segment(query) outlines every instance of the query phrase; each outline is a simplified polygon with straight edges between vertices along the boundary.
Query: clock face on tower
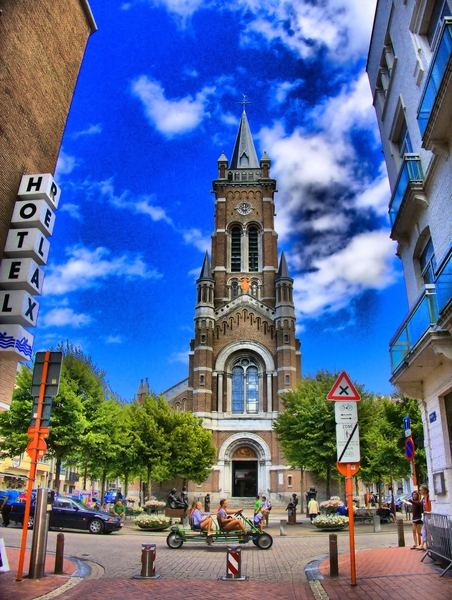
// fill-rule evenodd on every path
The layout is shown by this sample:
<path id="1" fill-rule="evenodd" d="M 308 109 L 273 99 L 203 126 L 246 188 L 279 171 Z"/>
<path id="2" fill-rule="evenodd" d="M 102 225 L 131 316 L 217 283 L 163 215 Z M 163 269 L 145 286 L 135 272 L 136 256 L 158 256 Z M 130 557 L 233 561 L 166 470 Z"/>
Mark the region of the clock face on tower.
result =
<path id="1" fill-rule="evenodd" d="M 237 212 L 242 215 L 246 215 L 250 214 L 253 209 L 251 205 L 249 203 L 245 202 L 241 202 L 236 208 Z"/>

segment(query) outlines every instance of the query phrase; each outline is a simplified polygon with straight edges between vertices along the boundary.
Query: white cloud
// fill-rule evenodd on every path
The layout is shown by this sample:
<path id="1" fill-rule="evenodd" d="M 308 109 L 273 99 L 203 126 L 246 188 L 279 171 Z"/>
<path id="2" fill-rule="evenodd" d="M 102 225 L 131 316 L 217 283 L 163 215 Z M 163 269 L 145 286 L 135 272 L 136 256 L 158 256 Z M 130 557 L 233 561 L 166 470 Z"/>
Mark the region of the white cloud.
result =
<path id="1" fill-rule="evenodd" d="M 297 79 L 293 82 L 285 81 L 279 83 L 275 82 L 272 87 L 271 90 L 277 103 L 281 104 L 285 102 L 288 94 L 295 89 L 299 88 L 303 83 L 303 79 Z"/>
<path id="2" fill-rule="evenodd" d="M 178 362 L 189 365 L 188 364 L 189 360 L 189 355 L 188 351 L 186 352 L 181 352 L 172 354 L 169 358 L 169 362 L 171 363 Z"/>
<path id="3" fill-rule="evenodd" d="M 80 208 L 79 205 L 74 204 L 70 203 L 65 203 L 58 209 L 61 211 L 68 212 L 72 218 L 73 218 L 80 221 L 84 220 L 80 212 Z"/>
<path id="4" fill-rule="evenodd" d="M 385 163 L 383 162 L 380 168 L 378 177 L 367 186 L 356 198 L 356 206 L 363 209 L 370 208 L 374 209 L 377 214 L 382 215 L 387 215 L 389 202 L 391 196 Z"/>
<path id="5" fill-rule="evenodd" d="M 163 221 L 173 226 L 172 219 L 168 217 L 164 209 L 151 203 L 153 199 L 152 195 L 134 197 L 127 191 L 117 196 L 112 178 L 103 181 L 88 185 L 90 192 L 95 192 L 99 190 L 102 196 L 106 198 L 112 205 L 118 208 L 128 210 L 135 214 L 144 214 L 150 216 L 153 221 Z"/>
<path id="6" fill-rule="evenodd" d="M 336 311 L 347 306 L 351 298 L 371 289 L 381 290 L 395 282 L 397 276 L 393 266 L 394 256 L 394 242 L 389 239 L 389 231 L 381 230 L 356 235 L 345 248 L 327 257 L 314 260 L 312 266 L 314 270 L 304 275 L 296 276 L 294 286 L 294 300 L 296 308 L 305 316 L 314 317 L 325 311 Z"/>
<path id="7" fill-rule="evenodd" d="M 122 336 L 118 335 L 115 336 L 111 335 L 107 337 L 105 341 L 106 344 L 121 344 L 123 343 L 123 339 Z"/>
<path id="8" fill-rule="evenodd" d="M 207 115 L 206 108 L 208 97 L 215 92 L 215 87 L 205 87 L 194 96 L 188 95 L 183 98 L 170 100 L 166 99 L 164 89 L 158 81 L 143 75 L 133 81 L 132 86 L 132 94 L 141 100 L 148 121 L 163 135 L 168 138 L 187 133 L 198 127 Z"/>
<path id="9" fill-rule="evenodd" d="M 55 173 L 55 178 L 58 182 L 58 178 L 64 175 L 70 174 L 74 169 L 77 165 L 77 161 L 76 158 L 65 153 L 63 149 L 61 149 L 58 157 L 57 162 Z"/>
<path id="10" fill-rule="evenodd" d="M 119 256 L 111 257 L 111 252 L 106 248 L 100 247 L 92 250 L 79 245 L 67 249 L 68 261 L 62 264 L 48 266 L 44 286 L 44 295 L 61 295 L 71 292 L 100 286 L 108 279 L 114 277 L 129 279 L 159 279 L 163 276 L 155 270 L 150 270 L 140 257 L 125 253 Z"/>
<path id="11" fill-rule="evenodd" d="M 192 245 L 199 249 L 202 252 L 210 251 L 211 241 L 210 234 L 208 237 L 204 236 L 199 229 L 194 228 L 183 232 L 183 236 L 184 240 L 187 244 Z"/>
<path id="12" fill-rule="evenodd" d="M 99 122 L 99 124 L 93 125 L 88 126 L 87 128 L 78 132 L 76 132 L 71 136 L 74 138 L 83 137 L 87 137 L 99 134 L 102 132 L 102 126 Z"/>
<path id="13" fill-rule="evenodd" d="M 91 316 L 82 313 L 76 314 L 71 308 L 55 308 L 46 313 L 42 319 L 40 319 L 39 325 L 45 328 L 52 327 L 60 327 L 69 325 L 75 328 L 78 328 L 89 324 L 92 320 Z"/>

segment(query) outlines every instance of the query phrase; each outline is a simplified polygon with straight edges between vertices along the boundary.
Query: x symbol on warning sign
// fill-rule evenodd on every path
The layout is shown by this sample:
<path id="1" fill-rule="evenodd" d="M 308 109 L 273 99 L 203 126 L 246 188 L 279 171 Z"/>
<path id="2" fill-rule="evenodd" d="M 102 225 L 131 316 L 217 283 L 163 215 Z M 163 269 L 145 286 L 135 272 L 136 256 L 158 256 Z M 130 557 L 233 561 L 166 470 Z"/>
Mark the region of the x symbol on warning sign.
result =
<path id="1" fill-rule="evenodd" d="M 360 396 L 355 387 L 351 381 L 349 377 L 345 371 L 343 371 L 338 378 L 335 383 L 333 387 L 326 398 L 333 401 L 342 400 L 345 398 L 348 400 L 358 401 L 360 400 Z"/>

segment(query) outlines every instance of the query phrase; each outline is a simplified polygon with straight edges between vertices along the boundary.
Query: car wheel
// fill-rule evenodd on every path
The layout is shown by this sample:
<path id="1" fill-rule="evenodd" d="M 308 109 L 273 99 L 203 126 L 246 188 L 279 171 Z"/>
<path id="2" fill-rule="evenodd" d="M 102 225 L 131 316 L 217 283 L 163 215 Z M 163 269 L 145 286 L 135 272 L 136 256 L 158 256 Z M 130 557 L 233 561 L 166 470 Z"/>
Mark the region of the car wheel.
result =
<path id="1" fill-rule="evenodd" d="M 267 549 L 271 548 L 273 541 L 272 536 L 267 533 L 261 533 L 256 539 L 256 544 L 258 548 L 266 550 Z"/>
<path id="2" fill-rule="evenodd" d="M 176 549 L 181 547 L 183 543 L 183 540 L 177 532 L 171 532 L 167 537 L 166 542 L 169 548 Z"/>
<path id="3" fill-rule="evenodd" d="M 99 519 L 93 519 L 89 524 L 89 529 L 90 533 L 94 534 L 98 534 L 102 533 L 104 527 L 102 521 Z"/>
<path id="4" fill-rule="evenodd" d="M 33 515 L 29 515 L 28 520 L 28 529 L 33 529 L 34 523 L 34 517 Z"/>

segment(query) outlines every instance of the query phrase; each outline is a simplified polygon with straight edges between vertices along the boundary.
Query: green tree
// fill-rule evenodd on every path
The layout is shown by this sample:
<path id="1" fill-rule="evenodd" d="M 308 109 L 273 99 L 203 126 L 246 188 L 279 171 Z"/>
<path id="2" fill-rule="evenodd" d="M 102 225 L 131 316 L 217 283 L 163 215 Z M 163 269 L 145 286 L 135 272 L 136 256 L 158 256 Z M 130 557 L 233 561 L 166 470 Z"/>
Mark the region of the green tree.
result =
<path id="1" fill-rule="evenodd" d="M 48 455 L 56 460 L 55 486 L 59 486 L 61 467 L 63 460 L 76 460 L 81 448 L 80 441 L 87 427 L 81 396 L 74 391 L 75 386 L 63 362 L 59 392 L 58 396 L 54 397 L 50 427 L 50 433 L 46 441 Z M 31 384 L 32 372 L 27 368 L 22 366 L 21 370 L 17 377 L 16 388 L 13 394 L 10 410 L 0 414 L 0 446 L 2 453 L 11 457 L 16 456 L 25 450 L 29 439 L 27 433 L 30 421 L 33 401 L 31 394 Z"/>
<path id="2" fill-rule="evenodd" d="M 410 476 L 411 466 L 405 455 L 405 434 L 403 426 L 403 420 L 405 416 L 410 416 L 413 439 L 423 439 L 423 431 L 421 415 L 417 401 L 395 395 L 391 397 L 380 397 L 375 401 L 376 415 L 373 421 L 363 432 L 362 438 L 367 450 L 362 455 L 360 476 L 363 480 L 392 483 L 392 479 L 400 479 Z M 425 450 L 419 448 L 416 452 L 416 460 L 417 468 L 420 473 L 425 473 Z"/>
<path id="3" fill-rule="evenodd" d="M 328 401 L 326 397 L 336 381 L 339 373 L 331 373 L 325 370 L 320 370 L 314 377 L 310 376 L 303 379 L 296 389 L 286 392 L 282 397 L 283 410 L 275 421 L 273 426 L 280 439 L 281 447 L 288 462 L 292 467 L 306 469 L 312 472 L 315 476 L 325 478 L 327 496 L 330 497 L 331 481 L 332 475 L 336 473 L 337 452 L 336 447 L 336 427 L 334 411 L 334 402 Z M 358 404 L 358 411 L 363 415 L 363 425 L 372 419 L 372 396 L 366 392 L 363 385 L 353 383 L 363 399 Z"/>
<path id="4" fill-rule="evenodd" d="M 170 478 L 179 477 L 183 479 L 183 484 L 186 485 L 187 481 L 192 481 L 198 484 L 202 483 L 206 480 L 207 472 L 212 466 L 215 460 L 216 454 L 216 448 L 212 441 L 212 432 L 207 430 L 202 427 L 202 420 L 191 413 L 186 413 L 173 411 L 173 416 L 174 426 L 171 432 L 171 455 L 168 467 Z"/>
<path id="5" fill-rule="evenodd" d="M 166 401 L 161 397 L 151 394 L 143 398 L 141 403 L 134 402 L 131 406 L 131 428 L 134 450 L 138 466 L 143 473 L 147 489 L 146 496 L 151 497 L 151 480 L 162 481 L 169 478 L 169 465 L 171 454 L 171 432 L 173 421 L 171 410 Z"/>

